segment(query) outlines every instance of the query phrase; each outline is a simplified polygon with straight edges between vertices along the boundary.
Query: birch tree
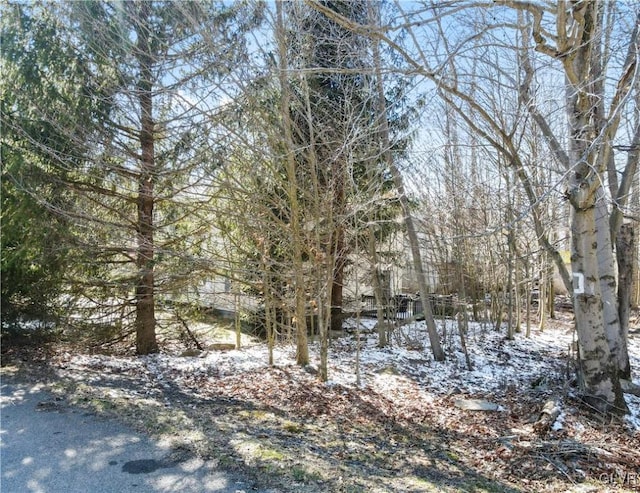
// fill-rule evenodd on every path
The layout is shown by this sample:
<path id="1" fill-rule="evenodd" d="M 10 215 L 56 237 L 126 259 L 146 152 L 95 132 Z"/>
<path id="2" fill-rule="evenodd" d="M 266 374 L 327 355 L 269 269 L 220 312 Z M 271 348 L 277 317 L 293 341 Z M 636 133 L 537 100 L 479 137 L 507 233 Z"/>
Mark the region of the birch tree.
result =
<path id="1" fill-rule="evenodd" d="M 626 410 L 618 381 L 620 374 L 628 378 L 629 372 L 628 352 L 618 311 L 616 261 L 613 247 L 620 225 L 616 224 L 619 213 L 611 213 L 610 199 L 616 200 L 616 207 L 625 205 L 627 193 L 618 198 L 615 183 L 609 183 L 615 195 L 608 200 L 605 188 L 607 169 L 613 166 L 612 146 L 619 128 L 624 107 L 631 98 L 633 85 L 638 83 L 638 28 L 640 12 L 634 12 L 635 22 L 628 39 L 626 56 L 617 76 L 611 99 L 606 92 L 604 79 L 610 50 L 606 21 L 614 10 L 603 2 L 591 1 L 572 5 L 558 4 L 556 10 L 547 11 L 539 5 L 507 3 L 513 7 L 527 10 L 533 19 L 531 32 L 536 50 L 561 63 L 566 80 L 569 139 L 567 149 L 563 149 L 534 104 L 529 105 L 530 111 L 553 149 L 559 162 L 563 163 L 570 176 L 566 196 L 572 207 L 572 271 L 578 285 L 574 290 L 574 309 L 581 352 L 580 361 L 585 400 L 599 410 Z M 555 17 L 555 44 L 542 24 L 544 13 Z M 637 163 L 628 162 L 623 174 L 625 182 L 634 175 Z M 527 80 L 531 79 L 530 65 L 524 64 Z"/>
<path id="2" fill-rule="evenodd" d="M 578 337 L 581 350 L 579 372 L 583 397 L 587 403 L 602 411 L 624 412 L 626 408 L 619 385 L 619 375 L 625 354 L 615 294 L 616 279 L 615 262 L 610 227 L 610 208 L 603 185 L 624 107 L 630 103 L 633 85 L 637 83 L 638 57 L 637 11 L 630 9 L 634 22 L 626 28 L 625 39 L 617 38 L 626 48 L 626 55 L 615 69 L 607 58 L 605 12 L 614 12 L 621 7 L 617 4 L 593 1 L 553 4 L 530 2 L 503 1 L 436 5 L 404 11 L 402 4 L 395 3 L 402 20 L 395 25 L 382 28 L 360 25 L 347 19 L 333 17 L 344 26 L 378 39 L 392 47 L 406 62 L 406 70 L 417 73 L 436 84 L 440 96 L 457 108 L 466 125 L 507 158 L 527 196 L 539 241 L 554 259 L 565 284 L 573 291 L 572 274 L 565 268 L 560 255 L 545 233 L 538 209 L 540 200 L 532 186 L 530 170 L 512 132 L 520 127 L 518 121 L 504 114 L 493 113 L 492 99 L 486 97 L 495 80 L 486 77 L 487 91 L 480 97 L 471 94 L 463 78 L 453 78 L 442 68 L 452 61 L 464 68 L 469 56 L 477 56 L 491 46 L 504 46 L 503 55 L 518 47 L 518 34 L 530 33 L 537 52 L 546 55 L 566 79 L 567 137 L 566 145 L 557 138 L 558 125 L 538 108 L 529 92 L 532 72 L 528 70 L 525 59 L 516 65 L 518 77 L 511 77 L 504 63 L 507 59 L 481 58 L 489 72 L 500 71 L 504 83 L 494 85 L 502 90 L 510 86 L 513 95 L 526 104 L 524 108 L 546 138 L 549 147 L 569 178 L 566 196 L 572 207 L 572 270 L 579 285 L 574 297 Z M 462 28 L 444 54 L 437 40 L 436 20 L 444 18 Z M 388 34 L 397 29 L 405 30 L 410 41 L 405 46 L 395 42 Z M 529 28 L 519 27 L 516 19 L 518 11 L 526 11 L 531 17 Z M 610 85 L 604 75 L 606 68 L 616 82 Z M 622 171 L 633 173 L 633 164 Z M 522 108 L 514 117 L 523 117 Z M 526 52 L 526 42 L 519 53 Z"/>

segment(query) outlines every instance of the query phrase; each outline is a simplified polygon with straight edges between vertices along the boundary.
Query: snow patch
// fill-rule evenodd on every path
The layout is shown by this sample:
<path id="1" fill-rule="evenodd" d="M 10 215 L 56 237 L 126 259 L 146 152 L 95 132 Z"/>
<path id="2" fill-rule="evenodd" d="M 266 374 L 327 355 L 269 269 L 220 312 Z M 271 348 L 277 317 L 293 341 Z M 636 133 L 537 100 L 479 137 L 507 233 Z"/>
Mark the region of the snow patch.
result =
<path id="1" fill-rule="evenodd" d="M 561 412 L 556 419 L 551 428 L 552 428 L 553 431 L 559 431 L 563 429 L 564 427 L 564 422 L 566 418 L 566 414 L 563 412 Z"/>
<path id="2" fill-rule="evenodd" d="M 332 340 L 329 354 L 327 387 L 357 388 L 356 367 L 360 373 L 361 387 L 370 387 L 380 393 L 392 395 L 401 388 L 415 388 L 427 400 L 459 394 L 490 399 L 492 395 L 503 396 L 505 392 L 526 389 L 539 394 L 541 401 L 566 379 L 570 347 L 574 340 L 573 332 L 559 329 L 533 330 L 531 338 L 516 333 L 514 340 L 506 340 L 504 333 L 478 323 L 470 323 L 466 339 L 469 356 L 473 367 L 470 372 L 467 368 L 466 357 L 460 346 L 456 326 L 448 320 L 447 337 L 442 340 L 447 359 L 443 362 L 435 362 L 432 357 L 425 322 L 415 322 L 396 330 L 393 335 L 391 347 L 379 348 L 376 333 L 359 342 L 351 335 Z M 259 371 L 268 367 L 268 349 L 264 343 L 244 346 L 239 350 L 205 352 L 198 357 L 185 357 L 163 354 L 135 357 L 69 354 L 63 357 L 65 366 L 70 369 L 95 369 L 96 373 L 104 369 L 114 373 L 145 372 L 149 379 L 164 387 L 170 386 L 172 382 L 200 377 L 210 379 Z M 274 359 L 278 367 L 295 366 L 295 345 L 281 345 L 274 348 Z M 630 429 L 640 434 L 640 397 L 625 395 L 630 412 L 626 419 Z M 632 336 L 628 344 L 631 363 L 637 381 L 640 367 L 640 337 Z M 311 364 L 317 368 L 320 363 L 320 345 L 316 342 L 310 345 Z M 562 413 L 553 426 L 554 431 L 562 429 L 565 417 Z M 361 319 L 361 326 L 373 328 L 376 321 Z M 353 327 L 356 321 L 347 321 Z"/>

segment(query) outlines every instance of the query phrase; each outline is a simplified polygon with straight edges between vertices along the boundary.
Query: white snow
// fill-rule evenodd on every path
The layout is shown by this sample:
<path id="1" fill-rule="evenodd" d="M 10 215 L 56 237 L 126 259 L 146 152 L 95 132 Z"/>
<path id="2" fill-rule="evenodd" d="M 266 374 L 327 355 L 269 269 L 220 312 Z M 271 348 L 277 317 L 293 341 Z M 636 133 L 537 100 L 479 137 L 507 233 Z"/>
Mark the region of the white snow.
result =
<path id="1" fill-rule="evenodd" d="M 377 348 L 377 334 L 372 332 L 360 341 L 359 366 L 361 386 L 391 395 L 404 385 L 417 384 L 425 399 L 454 394 L 466 394 L 490 399 L 491 395 L 503 395 L 506 391 L 527 389 L 544 395 L 553 393 L 571 373 L 569 354 L 574 337 L 571 331 L 551 328 L 542 332 L 533 329 L 530 339 L 516 333 L 514 340 L 506 340 L 504 332 L 472 322 L 467 335 L 467 346 L 473 369 L 468 370 L 455 325 L 448 320 L 447 335 L 443 343 L 447 358 L 445 362 L 436 362 L 432 359 L 425 322 L 417 322 L 400 329 L 409 340 L 423 344 L 423 349 L 408 349 L 398 344 L 398 336 L 394 336 L 392 347 Z M 145 370 L 163 386 L 174 380 L 196 376 L 213 378 L 261 370 L 268 366 L 268 356 L 266 344 L 257 343 L 229 351 L 209 351 L 198 357 L 184 357 L 162 354 L 134 358 L 93 355 L 68 355 L 67 367 L 104 368 L 121 372 Z M 329 379 L 326 386 L 356 387 L 356 341 L 352 334 L 331 341 L 328 367 Z M 295 346 L 280 344 L 274 350 L 274 359 L 277 366 L 295 366 Z M 625 395 L 631 413 L 626 418 L 630 429 L 640 433 L 640 398 L 630 395 Z M 631 336 L 629 343 L 630 358 L 636 382 L 640 371 L 640 336 Z M 319 344 L 313 342 L 310 346 L 311 365 L 319 366 Z M 361 328 L 372 331 L 374 325 L 371 320 L 362 319 Z M 564 425 L 564 413 L 552 425 L 557 431 Z M 356 326 L 355 320 L 348 320 L 346 326 Z"/>
<path id="2" fill-rule="evenodd" d="M 564 423 L 566 416 L 567 415 L 563 412 L 558 415 L 558 416 L 552 426 L 552 430 L 555 431 L 559 431 L 563 429 L 564 427 Z"/>

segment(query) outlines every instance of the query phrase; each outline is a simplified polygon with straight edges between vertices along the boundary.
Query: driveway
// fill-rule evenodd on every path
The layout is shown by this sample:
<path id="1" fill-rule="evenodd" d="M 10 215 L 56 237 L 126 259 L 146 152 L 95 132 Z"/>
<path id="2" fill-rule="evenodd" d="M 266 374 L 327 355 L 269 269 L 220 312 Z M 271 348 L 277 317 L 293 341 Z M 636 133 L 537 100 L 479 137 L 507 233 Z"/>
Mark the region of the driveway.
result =
<path id="1" fill-rule="evenodd" d="M 252 485 L 233 475 L 217 469 L 213 463 L 193 457 L 178 457 L 170 450 L 115 422 L 101 419 L 84 411 L 65 406 L 50 394 L 32 385 L 3 381 L 0 390 L 0 492 L 5 493 L 85 493 L 208 492 L 231 493 L 257 491 Z"/>

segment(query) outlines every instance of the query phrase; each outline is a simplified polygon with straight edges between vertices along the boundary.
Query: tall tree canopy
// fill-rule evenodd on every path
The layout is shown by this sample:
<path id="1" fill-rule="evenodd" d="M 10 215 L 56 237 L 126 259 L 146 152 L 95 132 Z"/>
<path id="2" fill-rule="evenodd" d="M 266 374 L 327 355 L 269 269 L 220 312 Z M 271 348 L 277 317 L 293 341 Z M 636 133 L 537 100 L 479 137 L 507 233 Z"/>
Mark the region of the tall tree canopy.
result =
<path id="1" fill-rule="evenodd" d="M 243 33 L 255 26 L 260 16 L 243 4 L 231 5 L 190 2 L 86 2 L 27 7 L 19 4 L 9 6 L 14 15 L 23 17 L 15 29 L 5 25 L 2 37 L 11 38 L 16 53 L 3 52 L 3 60 L 15 75 L 5 93 L 20 96 L 13 109 L 15 135 L 14 141 L 28 141 L 40 161 L 46 158 L 50 173 L 46 181 L 57 185 L 58 195 L 73 198 L 67 204 L 48 207 L 71 224 L 69 234 L 64 239 L 87 259 L 73 284 L 82 295 L 106 305 L 117 303 L 127 320 L 130 306 L 133 310 L 137 352 L 142 354 L 157 351 L 155 307 L 157 295 L 180 290 L 176 283 L 193 273 L 194 263 L 176 262 L 186 245 L 197 245 L 206 234 L 200 222 L 203 200 L 197 190 L 208 171 L 219 164 L 219 151 L 225 143 L 216 139 L 221 101 L 228 93 L 224 78 L 245 58 Z M 65 149 L 58 149 L 51 136 L 29 132 L 36 122 L 55 131 Z M 50 37 L 48 41 L 41 41 L 34 26 Z M 20 85 L 21 79 L 35 79 L 33 85 Z M 33 37 L 32 43 L 25 43 L 25 37 Z M 44 90 L 47 97 L 37 97 Z M 86 115 L 78 114 L 86 107 Z"/>

